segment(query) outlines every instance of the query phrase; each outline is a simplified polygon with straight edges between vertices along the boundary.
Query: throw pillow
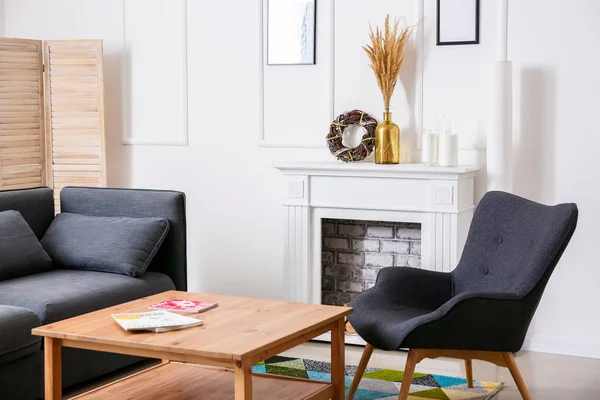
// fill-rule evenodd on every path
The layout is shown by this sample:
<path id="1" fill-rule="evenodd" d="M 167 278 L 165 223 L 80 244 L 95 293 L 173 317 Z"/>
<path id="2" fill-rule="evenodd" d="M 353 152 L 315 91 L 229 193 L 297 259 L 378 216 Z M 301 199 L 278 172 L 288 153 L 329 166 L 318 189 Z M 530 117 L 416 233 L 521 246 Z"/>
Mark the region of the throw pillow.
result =
<path id="1" fill-rule="evenodd" d="M 57 215 L 41 241 L 42 245 L 54 262 L 65 268 L 109 272 L 138 277 L 144 274 L 168 233 L 170 225 L 167 219 L 161 218 L 98 217 L 67 213 L 62 213 Z"/>
<path id="2" fill-rule="evenodd" d="M 42 246 L 32 230 L 19 211 L 8 210 L 0 213 L 0 280 L 8 279 L 21 276 L 28 275 L 49 270 L 52 266 L 52 261 Z"/>

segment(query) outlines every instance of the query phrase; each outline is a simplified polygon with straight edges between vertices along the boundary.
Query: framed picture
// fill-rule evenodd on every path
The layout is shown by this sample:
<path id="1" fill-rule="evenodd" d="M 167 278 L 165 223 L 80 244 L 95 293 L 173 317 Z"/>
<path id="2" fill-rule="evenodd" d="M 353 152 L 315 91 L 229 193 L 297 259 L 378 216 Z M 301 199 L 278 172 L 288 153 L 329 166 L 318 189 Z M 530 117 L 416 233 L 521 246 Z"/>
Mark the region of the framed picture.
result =
<path id="1" fill-rule="evenodd" d="M 316 0 L 268 0 L 267 23 L 267 65 L 284 65 L 315 64 L 316 52 Z"/>
<path id="2" fill-rule="evenodd" d="M 437 45 L 460 45 L 479 44 L 479 26 L 480 0 L 437 0 Z"/>

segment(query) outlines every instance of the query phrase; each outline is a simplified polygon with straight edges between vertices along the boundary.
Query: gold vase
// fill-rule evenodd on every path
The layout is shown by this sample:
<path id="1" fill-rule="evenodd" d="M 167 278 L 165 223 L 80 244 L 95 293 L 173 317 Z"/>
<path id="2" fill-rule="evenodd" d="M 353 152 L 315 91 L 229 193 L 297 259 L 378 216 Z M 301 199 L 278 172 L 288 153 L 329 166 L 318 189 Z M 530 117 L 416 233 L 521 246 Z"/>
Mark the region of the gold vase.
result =
<path id="1" fill-rule="evenodd" d="M 398 126 L 391 121 L 391 113 L 387 110 L 384 114 L 384 120 L 376 126 L 375 139 L 375 160 L 376 164 L 399 164 L 400 160 L 400 130 Z"/>

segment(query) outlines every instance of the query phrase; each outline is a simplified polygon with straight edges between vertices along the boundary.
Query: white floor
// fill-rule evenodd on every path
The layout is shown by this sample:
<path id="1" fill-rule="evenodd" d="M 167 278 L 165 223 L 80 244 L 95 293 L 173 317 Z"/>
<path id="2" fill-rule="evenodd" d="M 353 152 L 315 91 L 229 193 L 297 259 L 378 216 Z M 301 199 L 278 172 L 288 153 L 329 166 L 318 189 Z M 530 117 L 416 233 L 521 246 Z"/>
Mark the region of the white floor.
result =
<path id="1" fill-rule="evenodd" d="M 530 391 L 533 399 L 550 400 L 577 400 L 582 399 L 596 400 L 600 399 L 600 359 L 594 359 L 530 352 L 520 352 L 517 356 L 517 362 Z M 498 400 L 515 400 L 521 398 L 509 372 L 506 368 L 501 368 L 489 363 L 473 361 L 474 378 L 478 380 L 505 382 L 505 387 L 498 396 Z M 452 376 L 464 377 L 464 365 L 462 361 L 449 359 L 428 360 L 422 361 L 417 367 L 418 372 L 442 374 Z M 281 354 L 286 356 L 313 359 L 321 361 L 329 361 L 330 353 L 329 346 L 324 343 L 311 342 Z M 403 369 L 406 358 L 406 352 L 385 352 L 376 350 L 371 359 L 369 366 L 378 368 Z M 358 346 L 346 346 L 346 364 L 358 365 L 363 348 Z"/>

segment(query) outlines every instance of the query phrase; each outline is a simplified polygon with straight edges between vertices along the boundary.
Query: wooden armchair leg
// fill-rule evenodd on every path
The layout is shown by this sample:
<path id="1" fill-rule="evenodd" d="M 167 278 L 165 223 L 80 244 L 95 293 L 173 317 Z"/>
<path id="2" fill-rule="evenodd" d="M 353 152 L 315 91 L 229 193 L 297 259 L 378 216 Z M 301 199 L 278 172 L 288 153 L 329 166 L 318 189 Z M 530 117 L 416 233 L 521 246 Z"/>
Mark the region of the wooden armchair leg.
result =
<path id="1" fill-rule="evenodd" d="M 359 384 L 366 369 L 374 348 L 371 344 L 367 344 L 364 350 L 359 364 L 348 394 L 347 400 L 352 400 L 358 388 Z"/>
<path id="2" fill-rule="evenodd" d="M 524 400 L 531 400 L 531 396 L 528 391 L 527 387 L 522 377 L 519 369 L 514 358 L 513 354 L 509 352 L 503 352 L 502 356 L 512 376 L 523 399 Z"/>
<path id="3" fill-rule="evenodd" d="M 405 367 L 400 390 L 398 400 L 407 400 L 410 388 L 411 383 L 415 370 L 416 365 L 420 360 L 419 355 L 417 349 L 410 349 L 408 355 Z"/>
<path id="4" fill-rule="evenodd" d="M 466 377 L 468 388 L 473 388 L 473 379 L 472 364 L 472 360 L 470 359 L 464 359 L 465 363 Z"/>

